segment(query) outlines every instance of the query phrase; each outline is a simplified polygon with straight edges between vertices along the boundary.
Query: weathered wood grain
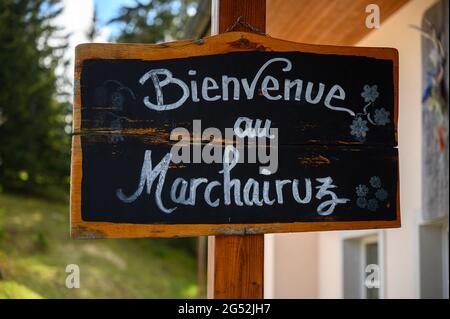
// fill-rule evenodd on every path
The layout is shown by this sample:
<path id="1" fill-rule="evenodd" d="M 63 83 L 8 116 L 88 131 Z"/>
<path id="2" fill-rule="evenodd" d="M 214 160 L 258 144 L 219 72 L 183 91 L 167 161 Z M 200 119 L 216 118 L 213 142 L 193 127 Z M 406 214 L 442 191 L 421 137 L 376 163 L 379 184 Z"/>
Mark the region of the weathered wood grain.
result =
<path id="1" fill-rule="evenodd" d="M 252 235 L 252 237 L 240 235 L 230 236 L 215 236 L 214 240 L 210 240 L 209 255 L 208 255 L 210 267 L 213 268 L 214 278 L 208 286 L 208 294 L 214 298 L 235 298 L 233 297 L 262 299 L 264 295 L 264 234 Z M 230 25 L 234 24 L 239 16 L 252 26 L 264 33 L 266 25 L 266 0 L 253 0 L 243 3 L 230 0 L 215 0 L 216 9 L 211 20 L 212 28 L 217 28 L 217 33 L 223 33 L 229 31 Z M 225 268 L 224 265 L 228 265 L 229 257 L 233 258 L 232 268 Z M 238 31 L 241 26 L 237 26 Z M 235 258 L 239 256 L 240 260 Z"/>
<path id="2" fill-rule="evenodd" d="M 398 108 L 398 52 L 394 49 L 321 46 L 294 43 L 245 32 L 230 32 L 197 41 L 184 41 L 155 45 L 86 44 L 78 46 L 76 50 L 75 85 L 71 187 L 71 209 L 72 237 L 77 238 L 120 237 L 167 237 L 229 234 L 260 234 L 268 232 L 284 232 L 348 229 L 399 227 L 400 223 L 398 196 L 398 164 L 396 152 L 392 148 L 396 143 Z M 168 139 L 171 128 L 181 125 L 190 129 L 191 120 L 198 118 L 204 120 L 207 126 L 232 127 L 235 118 L 244 105 L 229 109 L 211 104 L 211 109 L 205 113 L 200 109 L 193 113 L 191 105 L 186 105 L 180 113 L 145 114 L 138 110 L 129 111 L 136 105 L 128 102 L 121 105 L 125 114 L 120 114 L 106 105 L 104 110 L 101 105 L 92 105 L 92 91 L 102 75 L 89 77 L 89 72 L 83 74 L 85 66 L 95 71 L 97 66 L 123 68 L 123 63 L 130 63 L 129 76 L 134 76 L 140 65 L 165 63 L 169 60 L 177 66 L 181 62 L 208 59 L 220 62 L 219 54 L 234 54 L 239 58 L 247 54 L 250 60 L 256 56 L 266 57 L 275 52 L 282 54 L 300 53 L 318 55 L 326 57 L 373 59 L 373 61 L 388 61 L 391 65 L 389 76 L 392 86 L 388 86 L 391 117 L 385 133 L 369 135 L 365 141 L 352 140 L 341 133 L 350 131 L 348 118 L 342 125 L 342 118 L 333 114 L 319 113 L 308 119 L 309 123 L 301 123 L 302 118 L 313 112 L 297 113 L 291 106 L 284 110 L 277 103 L 248 109 L 247 116 L 273 117 L 281 133 L 280 147 L 291 145 L 317 145 L 326 150 L 341 145 L 363 146 L 360 151 L 380 153 L 378 157 L 388 156 L 389 173 L 390 193 L 398 197 L 389 208 L 390 217 L 377 220 L 370 218 L 332 220 L 328 218 L 318 221 L 265 219 L 256 223 L 237 219 L 235 223 L 223 223 L 223 218 L 215 221 L 177 223 L 176 219 L 170 223 L 140 224 L 135 221 L 101 220 L 83 220 L 83 203 L 85 199 L 95 197 L 95 187 L 85 194 L 82 190 L 83 180 L 97 180 L 94 169 L 90 174 L 85 171 L 91 163 L 88 159 L 96 150 L 112 147 L 106 154 L 104 166 L 113 165 L 114 169 L 109 172 L 110 183 L 119 172 L 135 176 L 139 174 L 138 162 L 142 160 L 143 147 L 162 150 L 172 144 Z M 317 156 L 307 156 L 297 162 L 298 170 L 305 167 L 310 171 L 315 171 L 314 166 L 327 165 L 328 157 L 321 154 Z M 132 170 L 125 166 L 114 167 L 115 159 L 121 153 L 129 152 L 129 159 L 134 165 Z M 120 150 L 121 140 L 140 136 L 142 143 L 135 143 L 126 151 Z M 120 121 L 96 119 L 90 115 L 100 114 L 104 111 L 120 117 Z M 292 155 L 297 156 L 295 152 L 285 151 L 280 159 L 280 165 L 290 161 Z M 364 157 L 352 165 L 356 168 L 364 166 Z M 353 93 L 353 99 L 359 98 L 359 89 Z M 348 74 L 350 79 L 355 72 L 351 67 Z M 136 96 L 142 98 L 144 92 L 137 92 Z M 82 138 L 86 141 L 84 151 L 81 142 Z M 382 168 L 381 163 L 369 168 Z M 372 136 L 382 137 L 372 141 Z M 217 68 L 207 67 L 208 72 Z M 351 152 L 350 147 L 342 153 Z M 339 133 L 330 135 L 330 130 Z M 314 122 L 316 127 L 307 126 Z M 151 209 L 142 213 L 152 213 Z M 111 214 L 105 210 L 101 214 Z M 103 80 L 114 79 L 109 76 Z M 102 139 L 110 141 L 101 143 Z M 197 169 L 192 172 L 203 172 Z M 244 104 L 252 104 L 251 100 Z M 102 200 L 106 205 L 109 201 Z M 344 149 L 336 148 L 340 152 Z"/>
<path id="3" fill-rule="evenodd" d="M 215 299 L 252 299 L 263 298 L 264 278 L 264 235 L 248 235 L 246 236 L 216 236 L 214 242 L 215 248 L 214 269 L 214 285 L 213 294 Z"/>
<path id="4" fill-rule="evenodd" d="M 154 130 L 167 131 L 176 125 L 191 128 L 193 119 L 202 119 L 204 127 L 233 127 L 237 112 L 244 116 L 271 120 L 274 127 L 285 127 L 280 133 L 280 144 L 387 144 L 396 145 L 398 103 L 397 99 L 398 81 L 398 55 L 396 49 L 380 48 L 363 48 L 315 46 L 292 43 L 249 33 L 231 32 L 203 40 L 200 44 L 196 42 L 169 43 L 162 45 L 146 45 L 88 44 L 77 47 L 76 78 L 76 95 L 74 107 L 74 133 L 95 131 L 100 132 L 121 130 L 125 134 L 152 134 Z M 195 103 L 187 101 L 185 105 L 173 110 L 161 112 L 147 109 L 142 102 L 145 96 L 153 94 L 148 86 L 141 85 L 138 80 L 147 70 L 164 67 L 172 71 L 176 77 L 189 84 L 191 80 L 198 80 L 199 96 L 203 77 L 210 76 L 219 82 L 222 75 L 253 78 L 259 68 L 268 60 L 275 57 L 289 58 L 292 63 L 292 71 L 287 73 L 280 71 L 284 64 L 275 62 L 264 74 L 279 77 L 281 92 L 285 77 L 293 80 L 298 78 L 304 81 L 301 101 L 293 100 L 294 88 L 290 100 L 269 101 L 258 91 L 252 100 L 246 100 L 242 87 L 239 100 L 208 102 L 201 99 Z M 357 114 L 363 112 L 366 103 L 361 94 L 365 85 L 378 85 L 379 99 L 369 110 L 373 119 L 375 109 L 384 108 L 390 113 L 388 123 L 381 125 L 368 125 L 367 138 L 360 140 L 350 134 L 353 117 L 345 112 L 337 112 L 324 107 L 324 101 L 327 91 L 335 84 L 341 84 L 346 90 L 346 100 L 339 105 L 350 109 Z M 306 103 L 304 95 L 308 81 L 317 86 L 323 81 L 326 89 L 320 102 L 314 105 Z M 119 89 L 124 103 L 119 107 L 112 105 L 110 94 L 118 94 Z M 190 69 L 197 70 L 197 77 L 187 75 Z M 175 87 L 168 91 L 173 96 L 179 95 Z M 99 89 L 107 96 L 98 98 Z M 257 83 L 257 89 L 261 84 L 261 78 Z M 207 67 L 215 64 L 214 68 Z"/>
<path id="5" fill-rule="evenodd" d="M 82 201 L 89 197 L 107 205 L 114 199 L 115 193 L 106 195 L 101 188 L 102 183 L 95 180 L 106 174 L 109 179 L 102 181 L 107 185 L 119 185 L 131 192 L 136 188 L 143 159 L 143 153 L 147 146 L 153 149 L 155 154 L 163 154 L 168 145 L 154 144 L 143 136 L 126 136 L 122 142 L 110 142 L 110 136 L 93 136 L 74 136 L 72 146 L 71 199 L 71 221 L 72 237 L 77 238 L 151 237 L 177 237 L 220 234 L 229 235 L 308 231 L 400 227 L 400 213 L 398 183 L 398 162 L 396 149 L 390 148 L 383 149 L 377 148 L 342 147 L 338 149 L 327 147 L 284 146 L 280 152 L 280 172 L 285 172 L 279 177 L 303 178 L 305 173 L 320 172 L 322 177 L 326 175 L 328 166 L 332 166 L 327 172 L 337 172 L 340 178 L 335 180 L 347 183 L 344 189 L 352 195 L 353 214 L 346 214 L 347 210 L 341 210 L 343 219 L 330 218 L 318 219 L 314 211 L 309 211 L 310 221 L 306 218 L 300 221 L 278 221 L 254 223 L 198 223 L 199 219 L 194 222 L 184 219 L 182 224 L 176 223 L 176 218 L 170 223 L 137 223 L 132 220 L 117 220 L 117 217 L 127 218 L 127 211 L 134 211 L 126 209 L 121 212 L 104 211 L 106 217 L 116 218 L 116 220 L 82 220 Z M 370 176 L 379 175 L 390 195 L 389 205 L 383 208 L 381 215 L 373 214 L 373 220 L 366 220 L 369 212 L 365 212 L 365 217 L 358 220 L 358 211 L 354 205 L 357 196 L 354 189 L 360 182 L 370 187 Z M 172 167 L 168 177 L 191 175 L 197 177 L 197 173 L 217 172 L 220 165 L 202 166 L 197 163 L 196 169 L 190 170 L 186 167 Z M 144 190 L 142 199 L 152 208 L 135 211 L 140 217 L 159 212 L 154 203 L 154 194 L 147 195 Z M 109 159 L 105 162 L 98 162 L 100 166 L 83 166 L 83 156 L 91 159 Z M 189 207 L 189 212 L 194 214 L 211 212 L 215 210 L 201 205 L 196 209 Z M 235 176 L 251 175 L 257 167 L 247 166 Z M 132 184 L 120 184 L 121 176 L 132 175 Z M 88 192 L 82 193 L 83 180 L 92 189 Z M 280 210 L 276 210 L 272 216 L 276 216 L 276 212 L 290 212 L 281 205 Z M 260 207 L 247 207 L 246 212 L 257 211 Z M 233 207 L 229 212 L 230 216 L 238 217 Z M 82 138 L 86 141 L 83 150 L 81 142 Z M 361 174 L 365 169 L 369 170 L 367 175 Z M 294 169 L 292 165 L 297 165 L 299 169 Z M 365 176 L 360 180 L 356 181 L 360 176 Z M 135 140 L 131 145 L 129 140 Z M 349 156 L 342 156 L 348 152 Z"/>
<path id="6" fill-rule="evenodd" d="M 231 169 L 229 179 L 241 182 L 238 187 L 230 188 L 231 203 L 225 203 L 224 193 L 226 188 L 225 176 L 221 172 L 226 166 L 222 163 L 185 163 L 171 163 L 159 174 L 165 174 L 161 187 L 161 196 L 157 192 L 158 176 L 149 187 L 149 175 L 142 176 L 143 167 L 150 164 L 153 169 L 171 152 L 171 146 L 154 144 L 152 140 L 140 135 L 128 135 L 112 141 L 110 136 L 92 135 L 77 137 L 81 139 L 81 150 L 76 151 L 83 153 L 82 208 L 82 220 L 125 223 L 192 224 L 210 223 L 215 224 L 310 221 L 393 220 L 396 216 L 397 149 L 393 148 L 371 148 L 311 146 L 284 146 L 272 147 L 270 151 L 277 154 L 278 166 L 273 165 L 271 175 L 260 175 L 261 163 L 250 163 L 246 154 L 259 151 L 256 146 L 246 146 L 238 157 L 243 161 Z M 327 192 L 332 191 L 339 198 L 348 198 L 348 203 L 336 205 L 331 215 L 320 215 L 318 206 L 331 199 L 331 195 L 324 195 L 318 199 L 322 188 Z M 180 178 L 187 182 L 186 199 L 195 199 L 194 203 L 184 204 L 174 202 L 171 194 L 175 188 L 177 196 L 183 195 L 181 187 L 174 187 L 174 182 Z M 263 200 L 263 187 L 267 187 L 267 203 L 259 205 L 251 199 L 251 205 L 245 202 L 245 186 L 251 181 L 259 189 L 255 192 L 250 188 L 250 197 L 257 192 L 257 201 Z M 121 190 L 126 197 L 131 196 L 139 187 L 140 182 L 147 181 L 138 197 L 130 203 L 123 202 L 116 193 Z M 206 186 L 213 181 L 219 183 L 211 193 L 210 200 L 219 202 L 217 207 L 213 207 L 204 200 Z M 208 183 L 199 184 L 191 195 L 193 180 L 205 177 Z M 298 190 L 298 196 L 302 199 L 309 197 L 306 203 L 298 203 L 294 197 L 293 189 Z M 324 188 L 324 180 L 330 178 L 330 187 Z M 277 184 L 286 180 L 286 185 L 279 190 Z M 360 196 L 357 189 L 360 185 L 364 194 Z M 148 159 L 144 160 L 147 150 L 151 152 Z M 358 202 L 359 196 L 364 198 L 362 205 Z M 163 210 L 175 208 L 171 214 Z M 378 185 L 371 180 L 376 178 Z M 223 146 L 216 151 L 223 151 Z M 238 189 L 238 200 L 235 194 Z M 161 198 L 161 205 L 157 204 Z M 373 202 L 373 207 L 368 204 Z"/>
<path id="7" fill-rule="evenodd" d="M 267 4 L 267 30 L 270 35 L 276 37 L 282 37 L 291 41 L 306 43 L 338 45 L 354 45 L 375 30 L 367 28 L 365 20 L 368 15 L 365 8 L 370 4 L 378 5 L 380 12 L 381 24 L 388 20 L 390 16 L 394 14 L 408 2 L 408 0 L 340 0 L 333 1 L 289 0 L 270 0 Z"/>

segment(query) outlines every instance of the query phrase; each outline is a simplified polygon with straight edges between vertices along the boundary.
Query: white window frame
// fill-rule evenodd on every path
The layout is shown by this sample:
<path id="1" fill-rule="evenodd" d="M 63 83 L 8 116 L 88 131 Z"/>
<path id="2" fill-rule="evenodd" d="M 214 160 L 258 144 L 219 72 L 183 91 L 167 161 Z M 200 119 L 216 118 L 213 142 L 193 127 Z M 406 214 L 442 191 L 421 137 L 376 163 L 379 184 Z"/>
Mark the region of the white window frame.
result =
<path id="1" fill-rule="evenodd" d="M 386 287 L 386 276 L 385 272 L 386 258 L 386 231 L 384 230 L 370 229 L 372 230 L 367 230 L 345 231 L 341 232 L 341 256 L 343 257 L 344 241 L 352 239 L 361 241 L 360 247 L 361 261 L 364 264 L 366 255 L 364 249 L 366 244 L 376 242 L 378 243 L 378 259 L 380 270 L 380 285 L 378 293 L 378 298 L 383 299 L 387 298 Z M 344 287 L 344 272 L 345 272 L 343 260 L 341 260 L 342 272 L 341 296 L 345 296 Z M 362 270 L 360 274 L 361 278 L 360 279 L 363 285 L 366 277 L 365 265 L 360 265 Z M 366 292 L 364 288 L 361 294 L 361 298 L 366 298 Z"/>
<path id="2" fill-rule="evenodd" d="M 422 250 L 420 236 L 422 226 L 423 227 L 431 227 L 438 231 L 440 230 L 441 234 L 441 266 L 442 270 L 441 274 L 442 286 L 441 295 L 439 298 L 449 299 L 449 293 L 449 249 L 448 243 L 449 239 L 449 218 L 448 216 L 435 219 L 431 221 L 424 221 L 419 213 L 418 216 L 416 230 L 417 234 L 416 239 L 416 258 L 418 267 L 417 268 L 417 287 L 419 298 L 429 298 L 422 289 L 422 273 L 425 269 L 422 269 L 422 260 L 424 252 Z"/>
<path id="3" fill-rule="evenodd" d="M 365 284 L 365 282 L 367 275 L 366 271 L 365 273 L 367 255 L 367 245 L 376 243 L 377 244 L 378 254 L 378 263 L 380 263 L 380 259 L 379 252 L 380 254 L 379 244 L 380 246 L 379 238 L 378 234 L 374 235 L 371 235 L 361 238 L 360 243 L 361 264 L 360 267 L 361 270 L 360 274 L 361 276 L 360 280 L 363 284 L 365 288 L 362 289 L 362 294 L 361 292 L 362 299 L 367 299 L 367 294 Z M 381 288 L 381 284 L 379 290 L 379 292 Z M 381 271 L 381 267 L 379 264 L 380 269 Z M 380 272 L 380 277 L 381 277 L 381 273 Z M 380 279 L 381 282 L 381 278 Z"/>

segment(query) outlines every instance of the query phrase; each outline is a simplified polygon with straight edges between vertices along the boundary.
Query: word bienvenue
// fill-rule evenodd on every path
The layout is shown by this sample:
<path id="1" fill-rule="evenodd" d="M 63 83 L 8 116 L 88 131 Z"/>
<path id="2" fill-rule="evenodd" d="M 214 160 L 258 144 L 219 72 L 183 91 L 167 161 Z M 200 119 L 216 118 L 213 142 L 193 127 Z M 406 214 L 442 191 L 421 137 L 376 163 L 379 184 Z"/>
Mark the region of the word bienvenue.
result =
<path id="1" fill-rule="evenodd" d="M 141 85 L 146 84 L 150 79 L 156 92 L 156 101 L 151 101 L 149 96 L 144 96 L 143 101 L 144 105 L 151 110 L 162 111 L 177 109 L 181 106 L 190 98 L 195 103 L 200 102 L 200 98 L 208 102 L 233 100 L 237 101 L 242 99 L 241 86 L 247 100 L 253 100 L 259 81 L 262 95 L 267 99 L 272 101 L 281 100 L 289 101 L 290 100 L 300 101 L 303 99 L 310 104 L 317 104 L 322 101 L 326 108 L 336 111 L 348 112 L 351 116 L 355 116 L 354 112 L 348 108 L 333 105 L 335 100 L 345 101 L 346 93 L 342 87 L 338 84 L 333 85 L 328 90 L 323 83 L 306 82 L 301 79 L 285 79 L 282 82 L 283 88 L 281 88 L 280 81 L 273 76 L 267 75 L 260 81 L 263 73 L 270 65 L 276 62 L 281 62 L 286 65 L 281 69 L 284 73 L 292 70 L 292 63 L 288 58 L 273 58 L 269 60 L 261 66 L 252 80 L 245 78 L 240 79 L 227 75 L 222 75 L 220 82 L 211 77 L 204 77 L 199 88 L 198 80 L 192 79 L 189 85 L 181 79 L 174 77 L 171 71 L 165 68 L 153 69 L 147 72 L 138 80 Z M 170 85 L 177 86 L 182 91 L 182 95 L 178 100 L 171 103 L 165 103 L 165 97 L 163 88 Z M 197 70 L 189 70 L 188 75 L 192 77 L 197 75 Z M 232 84 L 232 92 L 229 91 Z"/>

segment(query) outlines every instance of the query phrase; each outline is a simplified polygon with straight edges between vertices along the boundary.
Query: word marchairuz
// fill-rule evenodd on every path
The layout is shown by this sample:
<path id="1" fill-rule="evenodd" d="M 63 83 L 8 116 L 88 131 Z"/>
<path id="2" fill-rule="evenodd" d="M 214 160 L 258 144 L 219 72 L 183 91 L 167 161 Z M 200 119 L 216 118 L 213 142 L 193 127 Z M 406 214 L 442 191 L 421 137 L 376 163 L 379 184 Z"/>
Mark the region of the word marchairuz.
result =
<path id="1" fill-rule="evenodd" d="M 252 100 L 255 94 L 257 83 L 261 82 L 260 88 L 263 96 L 267 99 L 272 101 L 281 100 L 289 101 L 290 100 L 301 101 L 303 97 L 308 104 L 317 104 L 322 101 L 326 88 L 324 83 L 318 83 L 318 89 L 314 88 L 315 84 L 308 81 L 305 86 L 303 79 L 284 79 L 284 88 L 280 90 L 280 81 L 271 75 L 266 75 L 260 82 L 260 78 L 264 71 L 272 64 L 276 62 L 281 62 L 285 64 L 281 71 L 288 72 L 292 69 L 292 62 L 286 58 L 279 57 L 270 59 L 261 66 L 250 83 L 247 78 L 240 79 L 226 75 L 221 75 L 221 90 L 216 80 L 210 77 L 205 77 L 201 82 L 201 95 L 198 94 L 199 88 L 196 80 L 190 80 L 190 86 L 180 79 L 174 77 L 171 71 L 165 68 L 153 69 L 147 72 L 139 79 L 139 84 L 144 85 L 150 78 L 152 82 L 156 93 L 156 103 L 152 103 L 147 95 L 143 101 L 147 108 L 158 111 L 163 111 L 175 109 L 181 106 L 190 98 L 195 103 L 200 101 L 200 97 L 207 102 L 212 102 L 220 100 L 227 101 L 231 100 L 231 95 L 233 100 L 238 101 L 241 99 L 241 84 L 247 100 Z M 323 101 L 324 105 L 328 108 L 337 111 L 342 111 L 347 112 L 353 116 L 356 114 L 353 111 L 347 108 L 332 105 L 332 99 L 344 101 L 346 94 L 343 88 L 339 85 L 335 83 L 328 91 Z M 176 102 L 165 104 L 164 99 L 163 87 L 171 84 L 178 86 L 182 91 L 182 95 Z M 197 74 L 197 70 L 189 70 L 187 75 L 194 76 Z M 230 92 L 230 84 L 233 85 L 232 95 Z M 313 92 L 317 92 L 314 97 Z M 162 80 L 159 76 L 163 76 Z M 291 94 L 293 90 L 295 94 Z"/>
<path id="2" fill-rule="evenodd" d="M 312 199 L 312 182 L 310 178 L 305 178 L 302 186 L 303 198 L 300 194 L 298 179 L 292 179 L 274 180 L 275 185 L 276 199 L 269 196 L 271 186 L 269 180 L 261 183 L 250 177 L 244 184 L 238 178 L 231 178 L 231 172 L 239 160 L 239 151 L 233 145 L 226 145 L 223 157 L 223 169 L 218 173 L 223 175 L 223 182 L 216 180 L 210 181 L 206 178 L 191 178 L 189 182 L 182 178 L 175 179 L 170 190 L 170 196 L 172 201 L 177 204 L 196 206 L 197 200 L 197 191 L 200 185 L 205 184 L 203 200 L 211 207 L 218 207 L 221 203 L 220 198 L 212 199 L 211 194 L 214 188 L 222 186 L 223 190 L 223 204 L 228 205 L 234 204 L 238 206 L 254 206 L 273 205 L 274 203 L 283 204 L 284 198 L 283 188 L 291 184 L 291 193 L 294 200 L 299 204 L 309 204 Z M 165 213 L 172 213 L 177 207 L 166 208 L 162 200 L 162 195 L 164 191 L 165 179 L 173 155 L 169 152 L 154 168 L 152 164 L 151 150 L 146 150 L 139 182 L 136 191 L 128 197 L 121 188 L 115 193 L 119 199 L 126 203 L 132 203 L 140 196 L 146 186 L 146 193 L 150 195 L 153 184 L 158 177 L 155 193 L 155 201 L 159 209 Z M 321 201 L 325 196 L 326 200 L 319 204 L 317 208 L 317 213 L 322 216 L 331 215 L 338 204 L 344 204 L 350 200 L 346 198 L 339 198 L 332 189 L 336 188 L 331 177 L 315 178 L 317 184 L 315 198 Z"/>

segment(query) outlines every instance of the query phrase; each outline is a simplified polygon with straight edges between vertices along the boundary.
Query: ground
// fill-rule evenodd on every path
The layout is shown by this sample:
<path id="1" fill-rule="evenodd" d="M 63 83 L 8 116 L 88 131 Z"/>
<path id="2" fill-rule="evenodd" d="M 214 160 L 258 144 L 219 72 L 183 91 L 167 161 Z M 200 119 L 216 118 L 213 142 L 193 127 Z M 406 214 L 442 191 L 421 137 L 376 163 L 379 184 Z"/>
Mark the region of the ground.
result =
<path id="1" fill-rule="evenodd" d="M 73 240 L 69 238 L 69 211 L 68 204 L 51 202 L 12 195 L 0 194 L 0 299 L 5 298 L 189 298 L 197 296 L 195 255 L 171 242 L 161 239 L 119 239 L 97 240 Z M 80 289 L 68 289 L 65 284 L 67 275 L 65 271 L 68 264 L 77 264 L 80 269 Z"/>

